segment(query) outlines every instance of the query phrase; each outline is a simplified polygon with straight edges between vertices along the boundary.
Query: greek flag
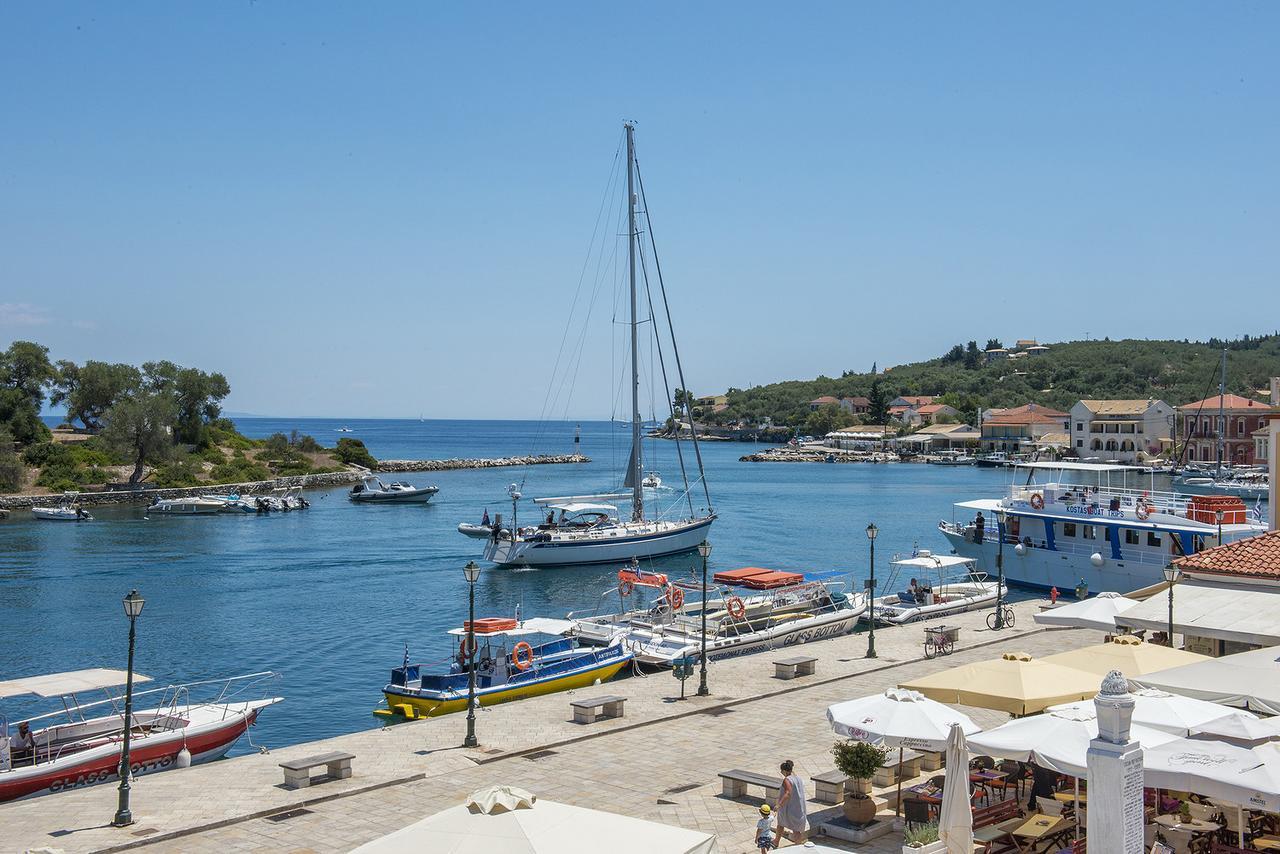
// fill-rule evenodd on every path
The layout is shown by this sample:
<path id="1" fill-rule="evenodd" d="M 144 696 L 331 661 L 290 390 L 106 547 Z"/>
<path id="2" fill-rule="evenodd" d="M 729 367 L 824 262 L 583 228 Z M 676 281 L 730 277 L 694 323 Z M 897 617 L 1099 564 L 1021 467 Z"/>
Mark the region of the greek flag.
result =
<path id="1" fill-rule="evenodd" d="M 1255 519 L 1259 522 L 1263 521 L 1264 518 L 1261 504 L 1261 498 L 1259 497 L 1256 502 L 1253 512 Z"/>
<path id="2" fill-rule="evenodd" d="M 404 652 L 403 666 L 406 670 L 409 666 L 409 649 L 406 641 Z"/>

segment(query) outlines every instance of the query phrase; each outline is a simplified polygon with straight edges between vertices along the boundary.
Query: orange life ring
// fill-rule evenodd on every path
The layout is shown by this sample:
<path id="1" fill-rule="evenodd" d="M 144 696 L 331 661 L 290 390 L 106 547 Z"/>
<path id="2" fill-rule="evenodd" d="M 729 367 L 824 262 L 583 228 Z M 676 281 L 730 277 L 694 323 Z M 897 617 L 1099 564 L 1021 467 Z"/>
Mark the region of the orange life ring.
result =
<path id="1" fill-rule="evenodd" d="M 1137 519 L 1142 520 L 1148 519 L 1151 509 L 1144 501 L 1140 500 L 1136 505 L 1135 512 Z"/>
<path id="2" fill-rule="evenodd" d="M 667 593 L 667 598 L 670 605 L 673 610 L 677 610 L 681 608 L 685 600 L 684 592 L 680 588 L 670 587 Z"/>
<path id="3" fill-rule="evenodd" d="M 634 589 L 634 584 L 629 580 L 622 580 L 619 585 L 618 588 L 620 595 L 625 596 L 630 595 Z"/>
<path id="4" fill-rule="evenodd" d="M 467 646 L 467 635 L 463 635 L 460 637 L 458 654 L 460 661 L 464 662 L 468 659 Z M 478 645 L 474 637 L 472 637 L 471 652 L 473 654 L 475 653 Z"/>
<path id="5" fill-rule="evenodd" d="M 735 596 L 729 599 L 726 604 L 728 613 L 733 619 L 737 620 L 744 619 L 746 612 L 745 604 L 739 597 Z"/>
<path id="6" fill-rule="evenodd" d="M 512 652 L 512 661 L 514 665 L 518 670 L 523 671 L 527 670 L 533 663 L 533 650 L 529 643 L 521 641 L 515 645 Z M 523 658 L 521 654 L 522 649 L 527 653 Z"/>
<path id="7" fill-rule="evenodd" d="M 1031 507 L 1036 510 L 1042 510 L 1046 504 L 1042 495 L 1037 492 L 1032 494 L 1029 502 Z"/>

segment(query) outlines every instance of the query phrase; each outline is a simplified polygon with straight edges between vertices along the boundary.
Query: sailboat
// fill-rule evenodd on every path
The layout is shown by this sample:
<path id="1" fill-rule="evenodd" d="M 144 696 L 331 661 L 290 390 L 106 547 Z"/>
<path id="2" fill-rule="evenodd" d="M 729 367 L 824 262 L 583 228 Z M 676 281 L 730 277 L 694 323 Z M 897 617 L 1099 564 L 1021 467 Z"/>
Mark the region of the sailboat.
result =
<path id="1" fill-rule="evenodd" d="M 484 550 L 484 558 L 501 566 L 526 566 L 543 567 L 629 561 L 690 551 L 704 542 L 715 517 L 705 479 L 696 433 L 691 437 L 699 476 L 707 506 L 700 512 L 695 511 L 687 477 L 683 496 L 688 506 L 688 514 L 676 519 L 664 513 L 652 518 L 646 516 L 640 402 L 639 327 L 642 321 L 638 311 L 637 262 L 641 250 L 637 220 L 637 177 L 633 123 L 624 123 L 626 146 L 628 244 L 630 412 L 631 452 L 623 483 L 624 492 L 533 499 L 540 511 L 537 525 L 524 527 L 517 525 L 517 511 L 521 493 L 514 483 L 508 491 L 512 501 L 511 527 L 495 526 Z M 673 353 L 679 387 L 687 388 L 677 350 Z M 618 502 L 630 501 L 630 512 L 625 517 L 619 513 Z M 664 304 L 665 294 L 659 266 L 655 272 Z M 653 301 L 647 272 L 645 287 L 652 314 Z M 667 309 L 668 331 L 670 327 L 669 305 Z M 638 193 L 644 194 L 641 180 Z"/>

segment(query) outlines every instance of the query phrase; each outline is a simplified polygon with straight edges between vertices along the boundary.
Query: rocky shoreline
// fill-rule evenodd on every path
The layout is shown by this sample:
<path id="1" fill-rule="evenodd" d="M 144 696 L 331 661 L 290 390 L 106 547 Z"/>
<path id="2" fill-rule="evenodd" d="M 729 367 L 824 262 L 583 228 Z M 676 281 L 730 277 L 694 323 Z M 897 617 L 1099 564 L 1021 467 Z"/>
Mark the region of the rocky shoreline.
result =
<path id="1" fill-rule="evenodd" d="M 192 487 L 94 492 L 81 492 L 75 500 L 83 506 L 140 503 L 149 503 L 154 499 L 180 498 L 214 493 L 263 494 L 276 489 L 289 488 L 313 489 L 340 486 L 357 482 L 367 473 L 362 470 L 353 469 L 345 471 L 279 477 L 270 480 L 227 484 L 210 484 Z M 562 455 L 543 455 L 488 459 L 388 460 L 379 463 L 376 471 L 390 473 L 422 472 L 545 464 L 588 463 L 590 458 L 577 454 Z M 61 503 L 63 496 L 55 494 L 36 495 L 0 495 L 0 509 L 27 509 L 33 506 Z"/>
<path id="2" fill-rule="evenodd" d="M 739 458 L 739 462 L 827 463 L 876 463 L 899 462 L 898 456 L 889 454 L 848 451 L 837 449 L 821 449 L 781 447 L 768 449 L 764 451 L 746 455 Z"/>

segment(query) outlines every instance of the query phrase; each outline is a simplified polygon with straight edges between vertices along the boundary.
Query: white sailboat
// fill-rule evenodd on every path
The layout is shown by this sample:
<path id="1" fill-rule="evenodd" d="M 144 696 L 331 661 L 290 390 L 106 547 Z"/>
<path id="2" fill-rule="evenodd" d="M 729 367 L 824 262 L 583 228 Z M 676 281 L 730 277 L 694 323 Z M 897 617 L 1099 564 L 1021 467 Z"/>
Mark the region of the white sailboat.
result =
<path id="1" fill-rule="evenodd" d="M 534 499 L 541 512 L 537 526 L 519 527 L 517 513 L 521 493 L 514 483 L 509 491 L 513 510 L 510 528 L 496 526 L 485 546 L 484 558 L 499 565 L 547 567 L 651 558 L 692 550 L 705 540 L 715 517 L 705 479 L 696 434 L 691 438 L 706 506 L 700 513 L 695 511 L 687 477 L 683 494 L 689 513 L 675 519 L 666 514 L 647 518 L 644 490 L 639 364 L 639 325 L 637 267 L 640 247 L 637 223 L 637 178 L 633 124 L 626 123 L 629 317 L 630 346 L 631 454 L 622 486 L 631 492 Z M 686 387 L 678 350 L 673 351 L 676 376 L 681 388 Z M 615 502 L 630 500 L 630 511 L 624 518 Z M 665 305 L 665 292 L 659 266 L 655 273 Z M 670 327 L 670 312 L 667 306 L 668 331 Z M 644 193 L 642 180 L 638 192 Z"/>

